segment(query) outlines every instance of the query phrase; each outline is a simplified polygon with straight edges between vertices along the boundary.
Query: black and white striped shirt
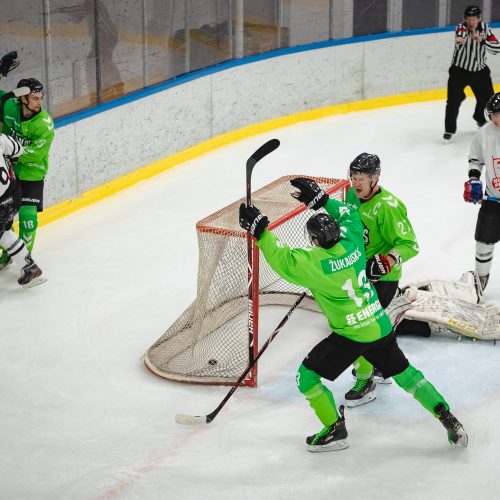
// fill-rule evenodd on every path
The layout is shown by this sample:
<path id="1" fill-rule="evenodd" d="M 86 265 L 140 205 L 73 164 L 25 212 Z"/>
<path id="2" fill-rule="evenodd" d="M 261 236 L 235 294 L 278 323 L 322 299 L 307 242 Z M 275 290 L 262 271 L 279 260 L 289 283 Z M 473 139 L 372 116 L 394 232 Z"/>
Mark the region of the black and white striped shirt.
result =
<path id="1" fill-rule="evenodd" d="M 480 43 L 474 40 L 471 32 L 469 32 L 465 23 L 461 23 L 455 27 L 455 36 L 463 38 L 466 43 L 455 43 L 455 48 L 452 60 L 452 66 L 456 66 L 469 71 L 476 72 L 486 68 L 486 51 L 495 54 L 500 53 L 500 44 L 488 25 L 486 23 L 480 22 L 476 31 L 480 36 L 482 40 Z"/>

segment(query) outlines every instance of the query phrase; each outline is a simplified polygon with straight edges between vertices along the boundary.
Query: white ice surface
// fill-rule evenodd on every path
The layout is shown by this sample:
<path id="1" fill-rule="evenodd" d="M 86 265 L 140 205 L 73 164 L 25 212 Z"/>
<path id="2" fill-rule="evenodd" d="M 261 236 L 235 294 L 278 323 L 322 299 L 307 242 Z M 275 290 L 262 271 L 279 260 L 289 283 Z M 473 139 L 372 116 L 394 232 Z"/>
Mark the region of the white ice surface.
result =
<path id="1" fill-rule="evenodd" d="M 286 173 L 345 177 L 348 163 L 362 151 L 375 152 L 382 158 L 382 184 L 405 201 L 421 246 L 421 254 L 406 265 L 405 281 L 428 277 L 456 278 L 474 265 L 474 231 L 477 207 L 462 202 L 467 153 L 476 127 L 471 115 L 474 101 L 466 100 L 460 113 L 459 131 L 448 146 L 442 144 L 444 102 L 431 102 L 342 115 L 276 130 L 206 154 L 39 230 L 34 256 L 44 270 L 49 282 L 27 291 L 16 284 L 18 271 L 12 266 L 0 276 L 0 499 L 273 499 L 500 499 L 500 375 L 500 347 L 442 333 L 428 339 L 401 338 L 400 343 L 409 358 L 443 393 L 468 432 L 471 444 L 464 450 L 450 448 L 443 427 L 396 385 L 378 386 L 376 402 L 345 412 L 351 446 L 344 451 L 312 455 L 305 450 L 304 437 L 322 428 L 294 383 L 295 372 L 308 350 L 328 332 L 321 315 L 298 310 L 262 358 L 257 389 L 240 388 L 210 426 L 184 427 L 173 422 L 176 413 L 208 414 L 216 407 L 229 388 L 178 384 L 155 377 L 142 365 L 141 356 L 195 297 L 197 263 L 196 220 L 245 195 L 245 159 L 271 136 L 281 139 L 281 147 L 256 167 L 252 183 L 255 189 Z M 261 342 L 271 332 L 287 310 L 273 306 L 262 311 Z M 486 302 L 500 304 L 500 255 L 494 261 Z M 331 385 L 339 405 L 353 381 L 347 372 Z"/>

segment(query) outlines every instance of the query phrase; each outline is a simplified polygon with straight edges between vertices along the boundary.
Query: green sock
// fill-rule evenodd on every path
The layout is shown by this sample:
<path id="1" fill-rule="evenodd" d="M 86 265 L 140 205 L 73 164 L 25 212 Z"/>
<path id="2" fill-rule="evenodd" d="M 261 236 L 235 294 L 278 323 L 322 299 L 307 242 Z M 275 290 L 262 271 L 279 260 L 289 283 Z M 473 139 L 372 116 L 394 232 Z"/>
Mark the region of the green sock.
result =
<path id="1" fill-rule="evenodd" d="M 8 261 L 9 257 L 9 256 L 4 248 L 0 246 L 0 264 L 4 264 Z"/>
<path id="2" fill-rule="evenodd" d="M 319 375 L 313 371 L 308 369 L 301 365 L 297 374 L 297 384 L 301 393 L 305 395 L 310 405 L 323 425 L 326 427 L 330 426 L 339 419 L 339 415 L 337 411 L 336 404 L 333 395 L 329 389 L 322 384 Z"/>
<path id="3" fill-rule="evenodd" d="M 353 364 L 356 374 L 357 379 L 366 380 L 370 378 L 373 372 L 373 365 L 369 362 L 363 357 L 358 357 Z"/>
<path id="4" fill-rule="evenodd" d="M 36 206 L 28 205 L 22 205 L 19 211 L 19 226 L 20 236 L 24 241 L 27 247 L 28 251 L 32 251 L 35 242 L 36 230 L 38 225 L 37 208 Z"/>
<path id="5" fill-rule="evenodd" d="M 396 383 L 415 398 L 419 403 L 437 418 L 439 416 L 434 412 L 434 408 L 440 403 L 443 403 L 447 411 L 449 409 L 449 405 L 443 397 L 430 382 L 426 380 L 423 374 L 411 365 L 409 365 L 403 372 L 393 377 Z"/>

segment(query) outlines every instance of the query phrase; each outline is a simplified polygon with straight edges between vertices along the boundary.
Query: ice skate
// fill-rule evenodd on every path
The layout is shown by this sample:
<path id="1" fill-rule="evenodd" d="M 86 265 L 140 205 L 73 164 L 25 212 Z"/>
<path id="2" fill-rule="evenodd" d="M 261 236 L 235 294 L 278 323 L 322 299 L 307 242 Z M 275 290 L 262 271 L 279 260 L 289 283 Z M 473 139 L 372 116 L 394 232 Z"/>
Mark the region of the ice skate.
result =
<path id="1" fill-rule="evenodd" d="M 374 368 L 373 377 L 376 384 L 392 384 L 391 378 L 385 378 L 382 373 L 378 369 Z"/>
<path id="2" fill-rule="evenodd" d="M 476 291 L 478 299 L 477 301 L 478 303 L 481 299 L 488 282 L 489 278 L 489 274 L 483 276 L 477 275 L 479 274 L 475 271 L 474 271 L 469 272 L 473 275 L 474 279 L 474 284 Z"/>
<path id="3" fill-rule="evenodd" d="M 435 407 L 434 412 L 439 415 L 439 419 L 447 431 L 449 443 L 454 446 L 467 447 L 468 443 L 468 437 L 462 425 L 450 411 L 445 409 L 444 403 L 440 403 Z"/>
<path id="4" fill-rule="evenodd" d="M 21 272 L 21 276 L 18 280 L 19 285 L 23 286 L 25 288 L 30 288 L 42 284 L 47 280 L 42 276 L 42 271 L 36 264 L 33 260 L 29 254 L 26 258 L 27 264 L 22 268 Z"/>
<path id="5" fill-rule="evenodd" d="M 355 407 L 364 404 L 368 403 L 376 398 L 375 390 L 376 386 L 373 375 L 368 379 L 357 379 L 352 389 L 345 394 L 346 403 L 348 407 Z"/>
<path id="6" fill-rule="evenodd" d="M 373 375 L 374 381 L 378 384 L 391 384 L 392 382 L 390 378 L 385 379 L 383 375 L 378 369 L 374 368 Z M 353 368 L 351 372 L 352 375 L 355 380 L 357 380 L 356 372 L 354 368 Z"/>
<path id="7" fill-rule="evenodd" d="M 311 452 L 316 452 L 335 451 L 347 448 L 348 444 L 347 438 L 348 434 L 345 424 L 344 411 L 344 407 L 340 405 L 339 410 L 340 415 L 338 420 L 335 423 L 328 427 L 324 427 L 323 430 L 316 434 L 306 438 L 307 450 Z"/>
<path id="8" fill-rule="evenodd" d="M 451 140 L 453 135 L 452 133 L 445 132 L 443 135 L 443 140 L 444 144 L 448 144 Z"/>

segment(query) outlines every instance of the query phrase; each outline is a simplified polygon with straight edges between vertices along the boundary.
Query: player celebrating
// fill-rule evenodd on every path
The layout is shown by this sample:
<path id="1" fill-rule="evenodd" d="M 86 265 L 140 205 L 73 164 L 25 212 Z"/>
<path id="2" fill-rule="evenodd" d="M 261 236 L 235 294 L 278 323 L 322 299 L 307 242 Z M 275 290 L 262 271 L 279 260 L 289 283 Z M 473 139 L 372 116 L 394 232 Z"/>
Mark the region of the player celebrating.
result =
<path id="1" fill-rule="evenodd" d="M 7 162 L 13 162 L 23 153 L 23 149 L 20 143 L 13 138 L 0 133 L 0 244 L 4 247 L 9 258 L 22 268 L 21 275 L 17 282 L 24 287 L 33 287 L 46 281 L 42 276 L 42 271 L 34 262 L 23 240 L 19 238 L 11 228 L 13 220 L 19 209 L 20 203 L 20 194 L 18 185 L 10 167 Z"/>
<path id="2" fill-rule="evenodd" d="M 469 154 L 469 180 L 464 183 L 464 201 L 474 203 L 481 203 L 476 225 L 475 234 L 476 247 L 475 264 L 476 271 L 479 277 L 479 294 L 482 294 L 488 282 L 493 256 L 494 246 L 500 239 L 500 93 L 496 93 L 488 101 L 486 107 L 486 113 L 490 119 L 490 123 L 478 130 L 472 142 Z M 484 167 L 485 169 L 485 196 L 483 199 L 483 186 L 480 178 Z"/>
<path id="3" fill-rule="evenodd" d="M 386 377 L 393 377 L 398 385 L 411 394 L 446 427 L 450 443 L 467 447 L 467 436 L 460 422 L 451 414 L 448 404 L 425 377 L 409 363 L 399 347 L 389 319 L 379 301 L 375 289 L 367 277 L 362 223 L 357 211 L 329 197 L 312 179 L 296 178 L 290 183 L 300 191 L 293 196 L 314 210 L 324 207 L 328 214 L 318 213 L 309 219 L 306 226 L 313 247 L 291 249 L 280 242 L 272 232 L 266 229 L 270 221 L 256 207 L 240 205 L 240 225 L 257 239 L 257 244 L 272 269 L 284 279 L 299 286 L 308 288 L 328 320 L 332 333 L 313 348 L 303 361 L 297 373 L 297 384 L 325 428 L 306 439 L 308 451 L 327 451 L 347 448 L 347 433 L 342 406 L 337 410 L 333 394 L 322 382 L 321 377 L 333 381 L 361 355 L 378 367 Z"/>
<path id="4" fill-rule="evenodd" d="M 19 212 L 19 224 L 20 236 L 25 242 L 29 251 L 33 249 L 38 222 L 38 212 L 43 210 L 43 197 L 44 181 L 48 168 L 48 160 L 50 147 L 54 136 L 54 124 L 48 112 L 42 108 L 43 86 L 39 81 L 33 78 L 19 80 L 18 87 L 27 87 L 31 90 L 28 95 L 17 98 L 8 99 L 5 103 L 3 117 L 3 132 L 19 140 L 24 148 L 24 153 L 18 160 L 15 166 L 15 173 L 18 179 L 22 197 L 21 206 Z M 5 251 L 0 258 L 0 270 L 12 261 Z M 7 92 L 0 91 L 0 97 Z"/>
<path id="5" fill-rule="evenodd" d="M 398 286 L 402 273 L 402 263 L 417 255 L 419 249 L 415 234 L 407 215 L 406 207 L 397 197 L 378 184 L 381 170 L 381 163 L 377 154 L 361 153 L 350 163 L 349 174 L 352 185 L 346 196 L 346 204 L 358 210 L 364 227 L 364 238 L 367 263 L 367 277 L 375 286 L 381 305 L 385 310 L 398 291 Z M 356 379 L 355 385 L 345 396 L 348 406 L 357 406 L 375 399 L 375 385 L 373 366 L 361 357 L 354 363 Z M 429 336 L 430 330 L 428 323 L 404 320 L 397 328 L 396 333 L 411 333 Z"/>

